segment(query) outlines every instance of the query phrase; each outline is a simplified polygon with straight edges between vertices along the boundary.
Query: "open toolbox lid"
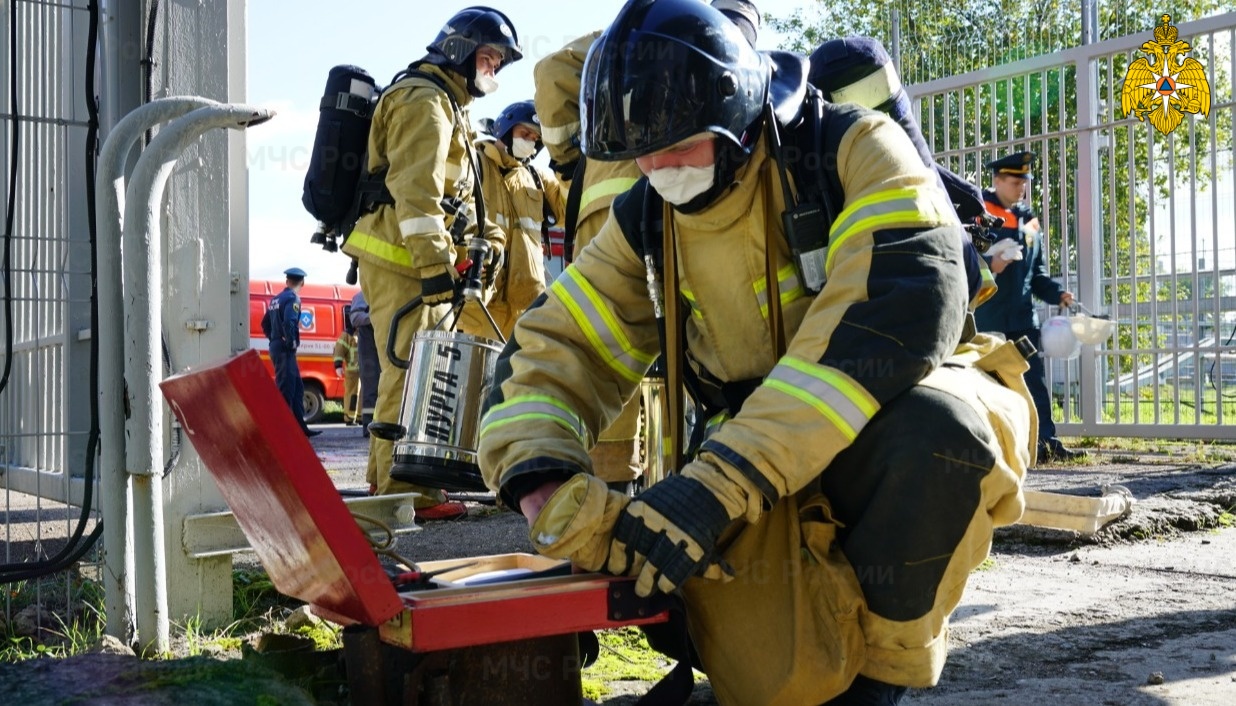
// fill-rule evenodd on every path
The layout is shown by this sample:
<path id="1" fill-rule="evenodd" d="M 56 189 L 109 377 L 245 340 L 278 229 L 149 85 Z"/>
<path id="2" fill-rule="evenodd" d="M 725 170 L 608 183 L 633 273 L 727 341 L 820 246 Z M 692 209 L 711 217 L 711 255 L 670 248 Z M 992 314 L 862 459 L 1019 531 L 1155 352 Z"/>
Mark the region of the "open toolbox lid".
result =
<path id="1" fill-rule="evenodd" d="M 255 350 L 249 350 L 224 362 L 173 376 L 159 384 L 175 415 L 212 476 L 278 591 L 372 627 L 397 615 L 405 606 L 379 563 L 368 540 L 350 513 Z"/>
<path id="2" fill-rule="evenodd" d="M 385 642 L 420 651 L 442 650 L 596 629 L 664 622 L 668 617 L 666 597 L 639 598 L 634 593 L 634 579 L 591 574 L 536 576 L 483 585 L 463 584 L 478 573 L 515 569 L 541 572 L 557 562 L 530 554 L 510 554 L 420 563 L 424 571 L 444 570 L 432 590 L 396 591 L 363 531 L 356 523 L 255 351 L 250 350 L 226 361 L 170 377 L 161 384 L 164 396 L 214 478 L 246 537 L 279 591 L 313 605 L 315 613 L 339 623 L 357 622 L 378 628 Z"/>

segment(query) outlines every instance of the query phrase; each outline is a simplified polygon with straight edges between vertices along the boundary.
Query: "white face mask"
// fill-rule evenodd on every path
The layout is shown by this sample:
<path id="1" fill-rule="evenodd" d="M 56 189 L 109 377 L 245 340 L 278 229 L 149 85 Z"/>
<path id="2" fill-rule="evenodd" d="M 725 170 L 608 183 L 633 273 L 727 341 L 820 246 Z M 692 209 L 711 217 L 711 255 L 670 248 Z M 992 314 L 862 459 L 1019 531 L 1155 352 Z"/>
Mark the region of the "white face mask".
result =
<path id="1" fill-rule="evenodd" d="M 536 142 L 521 138 L 516 137 L 512 139 L 511 154 L 517 159 L 521 160 L 531 158 L 536 152 Z"/>
<path id="2" fill-rule="evenodd" d="M 655 169 L 647 174 L 650 184 L 665 201 L 675 205 L 685 204 L 712 187 L 714 180 L 714 165 L 700 167 L 685 166 L 681 167 L 670 167 Z"/>
<path id="3" fill-rule="evenodd" d="M 478 91 L 486 95 L 493 93 L 498 89 L 499 85 L 497 80 L 492 76 L 478 73 L 474 80 L 474 84 Z"/>

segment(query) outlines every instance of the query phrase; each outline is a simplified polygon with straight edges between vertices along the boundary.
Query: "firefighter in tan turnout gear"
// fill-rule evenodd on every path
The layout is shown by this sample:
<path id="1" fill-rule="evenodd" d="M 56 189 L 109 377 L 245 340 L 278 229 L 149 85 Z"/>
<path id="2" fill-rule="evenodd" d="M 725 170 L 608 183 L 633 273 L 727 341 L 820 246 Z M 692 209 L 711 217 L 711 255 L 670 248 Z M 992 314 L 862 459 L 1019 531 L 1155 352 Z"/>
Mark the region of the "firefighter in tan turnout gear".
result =
<path id="1" fill-rule="evenodd" d="M 445 315 L 456 288 L 456 248 L 478 233 L 491 243 L 489 270 L 494 270 L 502 255 L 504 234 L 478 212 L 478 180 L 473 132 L 465 109 L 474 98 L 497 90 L 496 72 L 522 57 L 514 30 L 506 16 L 490 7 L 469 7 L 452 17 L 428 48 L 428 55 L 410 65 L 383 93 L 374 113 L 368 144 L 369 173 L 382 174 L 389 197 L 379 201 L 375 210 L 361 217 L 342 249 L 360 262 L 360 285 L 367 301 L 382 365 L 374 421 L 397 424 L 406 373 L 391 363 L 385 353 L 394 314 L 417 295 L 425 303 L 400 323 L 395 352 L 407 358 L 414 332 L 430 328 Z M 461 503 L 446 503 L 444 492 L 391 479 L 393 442 L 370 436 L 369 475 L 378 494 L 418 491 L 417 516 L 422 519 L 460 515 L 465 510 Z"/>
<path id="2" fill-rule="evenodd" d="M 542 138 L 564 188 L 575 195 L 566 205 L 576 213 L 567 216 L 567 256 L 573 259 L 598 233 L 607 218 L 614 199 L 630 188 L 641 175 L 633 160 L 602 161 L 587 159 L 580 150 L 580 93 L 582 70 L 588 51 L 602 32 L 597 31 L 572 41 L 558 51 L 539 61 L 534 68 L 535 103 L 542 120 Z M 595 475 L 619 487 L 637 479 L 642 472 L 639 446 L 640 400 L 637 394 L 626 405 L 611 425 L 600 433 L 590 453 Z M 712 5 L 720 10 L 738 27 L 750 44 L 754 46 L 760 19 L 754 4 L 743 0 L 713 0 Z"/>
<path id="3" fill-rule="evenodd" d="M 806 58 L 785 52 L 757 54 L 719 12 L 698 0 L 630 0 L 590 53 L 584 73 L 584 148 L 590 159 L 635 159 L 645 177 L 618 199 L 600 233 L 519 322 L 500 360 L 482 422 L 479 456 L 486 482 L 530 521 L 530 540 L 541 554 L 572 559 L 581 568 L 637 577 L 636 593 L 677 592 L 683 597 L 693 645 L 720 701 L 727 704 L 895 704 L 908 688 L 937 682 L 945 660 L 948 615 L 959 602 L 968 574 L 989 552 L 993 527 L 1016 521 L 1024 507 L 1020 484 L 1032 456 L 1033 412 L 1021 377 L 1027 365 L 1014 345 L 978 335 L 962 340 L 968 304 L 959 223 L 937 182 L 900 128 L 887 116 L 853 106 L 821 105 L 805 82 Z M 651 362 L 663 351 L 672 391 L 678 378 L 690 384 L 712 427 L 690 461 L 631 500 L 594 478 L 586 448 L 617 414 Z"/>
<path id="4" fill-rule="evenodd" d="M 542 139 L 563 186 L 572 196 L 567 199 L 567 209 L 575 209 L 566 219 L 568 258 L 573 259 L 592 240 L 606 220 L 613 200 L 633 185 L 641 174 L 633 161 L 597 161 L 584 158 L 579 147 L 580 114 L 579 97 L 583 65 L 589 49 L 602 32 L 597 31 L 574 40 L 558 51 L 540 60 L 534 68 L 535 102 L 542 124 Z M 641 474 L 639 443 L 640 398 L 636 394 L 609 427 L 602 431 L 590 453 L 595 476 L 618 486 L 636 480 Z"/>
<path id="5" fill-rule="evenodd" d="M 565 194 L 555 174 L 530 163 L 541 148 L 540 124 L 532 101 L 521 101 L 506 107 L 492 123 L 493 139 L 483 139 L 477 142 L 482 174 L 482 186 L 488 217 L 506 233 L 506 261 L 498 277 L 487 307 L 504 339 L 510 336 L 517 318 L 546 288 L 544 247 L 548 226 L 564 220 Z M 497 339 L 493 327 L 476 304 L 470 303 L 464 308 L 459 328 L 465 332 Z"/>
<path id="6" fill-rule="evenodd" d="M 359 424 L 361 420 L 359 347 L 357 335 L 350 321 L 345 316 L 345 329 L 336 340 L 333 351 L 333 365 L 337 377 L 344 379 L 345 385 L 343 420 L 349 426 Z"/>

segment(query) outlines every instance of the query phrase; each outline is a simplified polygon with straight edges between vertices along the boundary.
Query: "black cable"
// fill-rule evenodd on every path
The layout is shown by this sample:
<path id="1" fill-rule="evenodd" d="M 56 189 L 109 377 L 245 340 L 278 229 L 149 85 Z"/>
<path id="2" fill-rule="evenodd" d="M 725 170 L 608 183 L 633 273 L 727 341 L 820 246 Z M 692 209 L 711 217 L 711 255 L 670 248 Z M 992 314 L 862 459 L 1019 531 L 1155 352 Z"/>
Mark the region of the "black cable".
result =
<path id="1" fill-rule="evenodd" d="M 0 577 L 0 584 L 5 584 L 37 579 L 68 568 L 81 559 L 97 542 L 102 537 L 103 525 L 101 520 L 96 525 L 91 534 L 70 553 L 57 561 L 59 567 L 50 569 L 43 566 L 44 562 L 32 562 L 24 564 L 6 565 L 7 566 L 24 567 L 24 570 L 5 571 Z M 60 553 L 62 554 L 72 546 L 67 544 Z"/>
<path id="2" fill-rule="evenodd" d="M 3 373 L 0 377 L 0 393 L 6 389 L 11 375 L 14 336 L 12 296 L 12 269 L 11 265 L 12 247 L 18 174 L 18 157 L 20 142 L 20 125 L 18 103 L 19 94 L 18 73 L 18 53 L 17 46 L 18 34 L 15 4 L 10 3 L 9 23 L 10 33 L 10 100 L 11 126 L 11 146 L 9 152 L 10 167 L 5 222 L 3 267 L 5 320 L 5 352 Z"/>
<path id="3" fill-rule="evenodd" d="M 95 458 L 100 436 L 98 396 L 99 382 L 99 336 L 91 335 L 89 404 L 91 421 L 85 457 L 84 487 L 79 518 L 72 534 L 64 546 L 54 557 L 40 561 L 0 565 L 0 584 L 37 578 L 69 568 L 94 547 L 102 533 L 103 521 L 99 521 L 85 542 L 81 541 L 92 509 L 95 472 Z M 91 291 L 90 296 L 92 331 L 97 331 L 99 319 L 97 288 L 97 238 L 95 190 L 97 145 L 99 125 L 99 109 L 94 83 L 96 54 L 98 38 L 99 14 L 97 3 L 92 0 L 87 5 L 89 20 L 85 74 L 85 94 L 89 115 L 85 145 L 85 165 L 86 197 L 91 258 Z M 8 274 L 8 253 L 6 249 L 6 274 Z M 15 27 L 17 22 L 11 21 L 10 26 Z M 6 276 L 6 302 L 8 280 Z M 6 377 L 8 364 L 6 355 Z"/>
<path id="4" fill-rule="evenodd" d="M 150 103 L 152 99 L 153 87 L 154 49 L 155 33 L 159 8 L 159 0 L 152 0 L 148 16 L 146 32 L 146 47 L 145 56 L 141 62 L 144 73 L 143 104 Z M 151 138 L 151 130 L 145 131 L 144 144 L 149 145 Z"/>
<path id="5" fill-rule="evenodd" d="M 182 430 L 174 418 L 170 436 L 171 448 L 171 454 L 165 461 L 162 473 L 162 478 L 167 478 L 178 463 L 183 442 Z M 165 377 L 175 372 L 172 362 L 169 343 L 166 337 L 161 337 L 161 342 L 163 369 Z"/>

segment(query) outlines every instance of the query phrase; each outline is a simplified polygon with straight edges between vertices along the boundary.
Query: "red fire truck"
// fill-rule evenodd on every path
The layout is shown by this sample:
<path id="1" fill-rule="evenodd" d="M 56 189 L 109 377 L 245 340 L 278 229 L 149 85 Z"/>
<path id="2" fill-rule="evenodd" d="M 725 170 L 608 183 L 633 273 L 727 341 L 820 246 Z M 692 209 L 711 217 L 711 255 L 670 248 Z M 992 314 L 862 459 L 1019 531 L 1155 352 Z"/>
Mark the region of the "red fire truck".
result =
<path id="1" fill-rule="evenodd" d="M 297 360 L 305 388 L 304 399 L 305 421 L 310 424 L 322 419 L 326 400 L 342 402 L 344 395 L 344 380 L 336 376 L 333 365 L 333 347 L 344 327 L 344 308 L 360 290 L 357 286 L 307 283 L 301 288 L 300 343 Z M 258 351 L 273 378 L 274 370 L 268 351 L 268 341 L 262 333 L 260 323 L 271 299 L 285 288 L 284 281 L 258 281 L 249 282 L 250 346 Z"/>

